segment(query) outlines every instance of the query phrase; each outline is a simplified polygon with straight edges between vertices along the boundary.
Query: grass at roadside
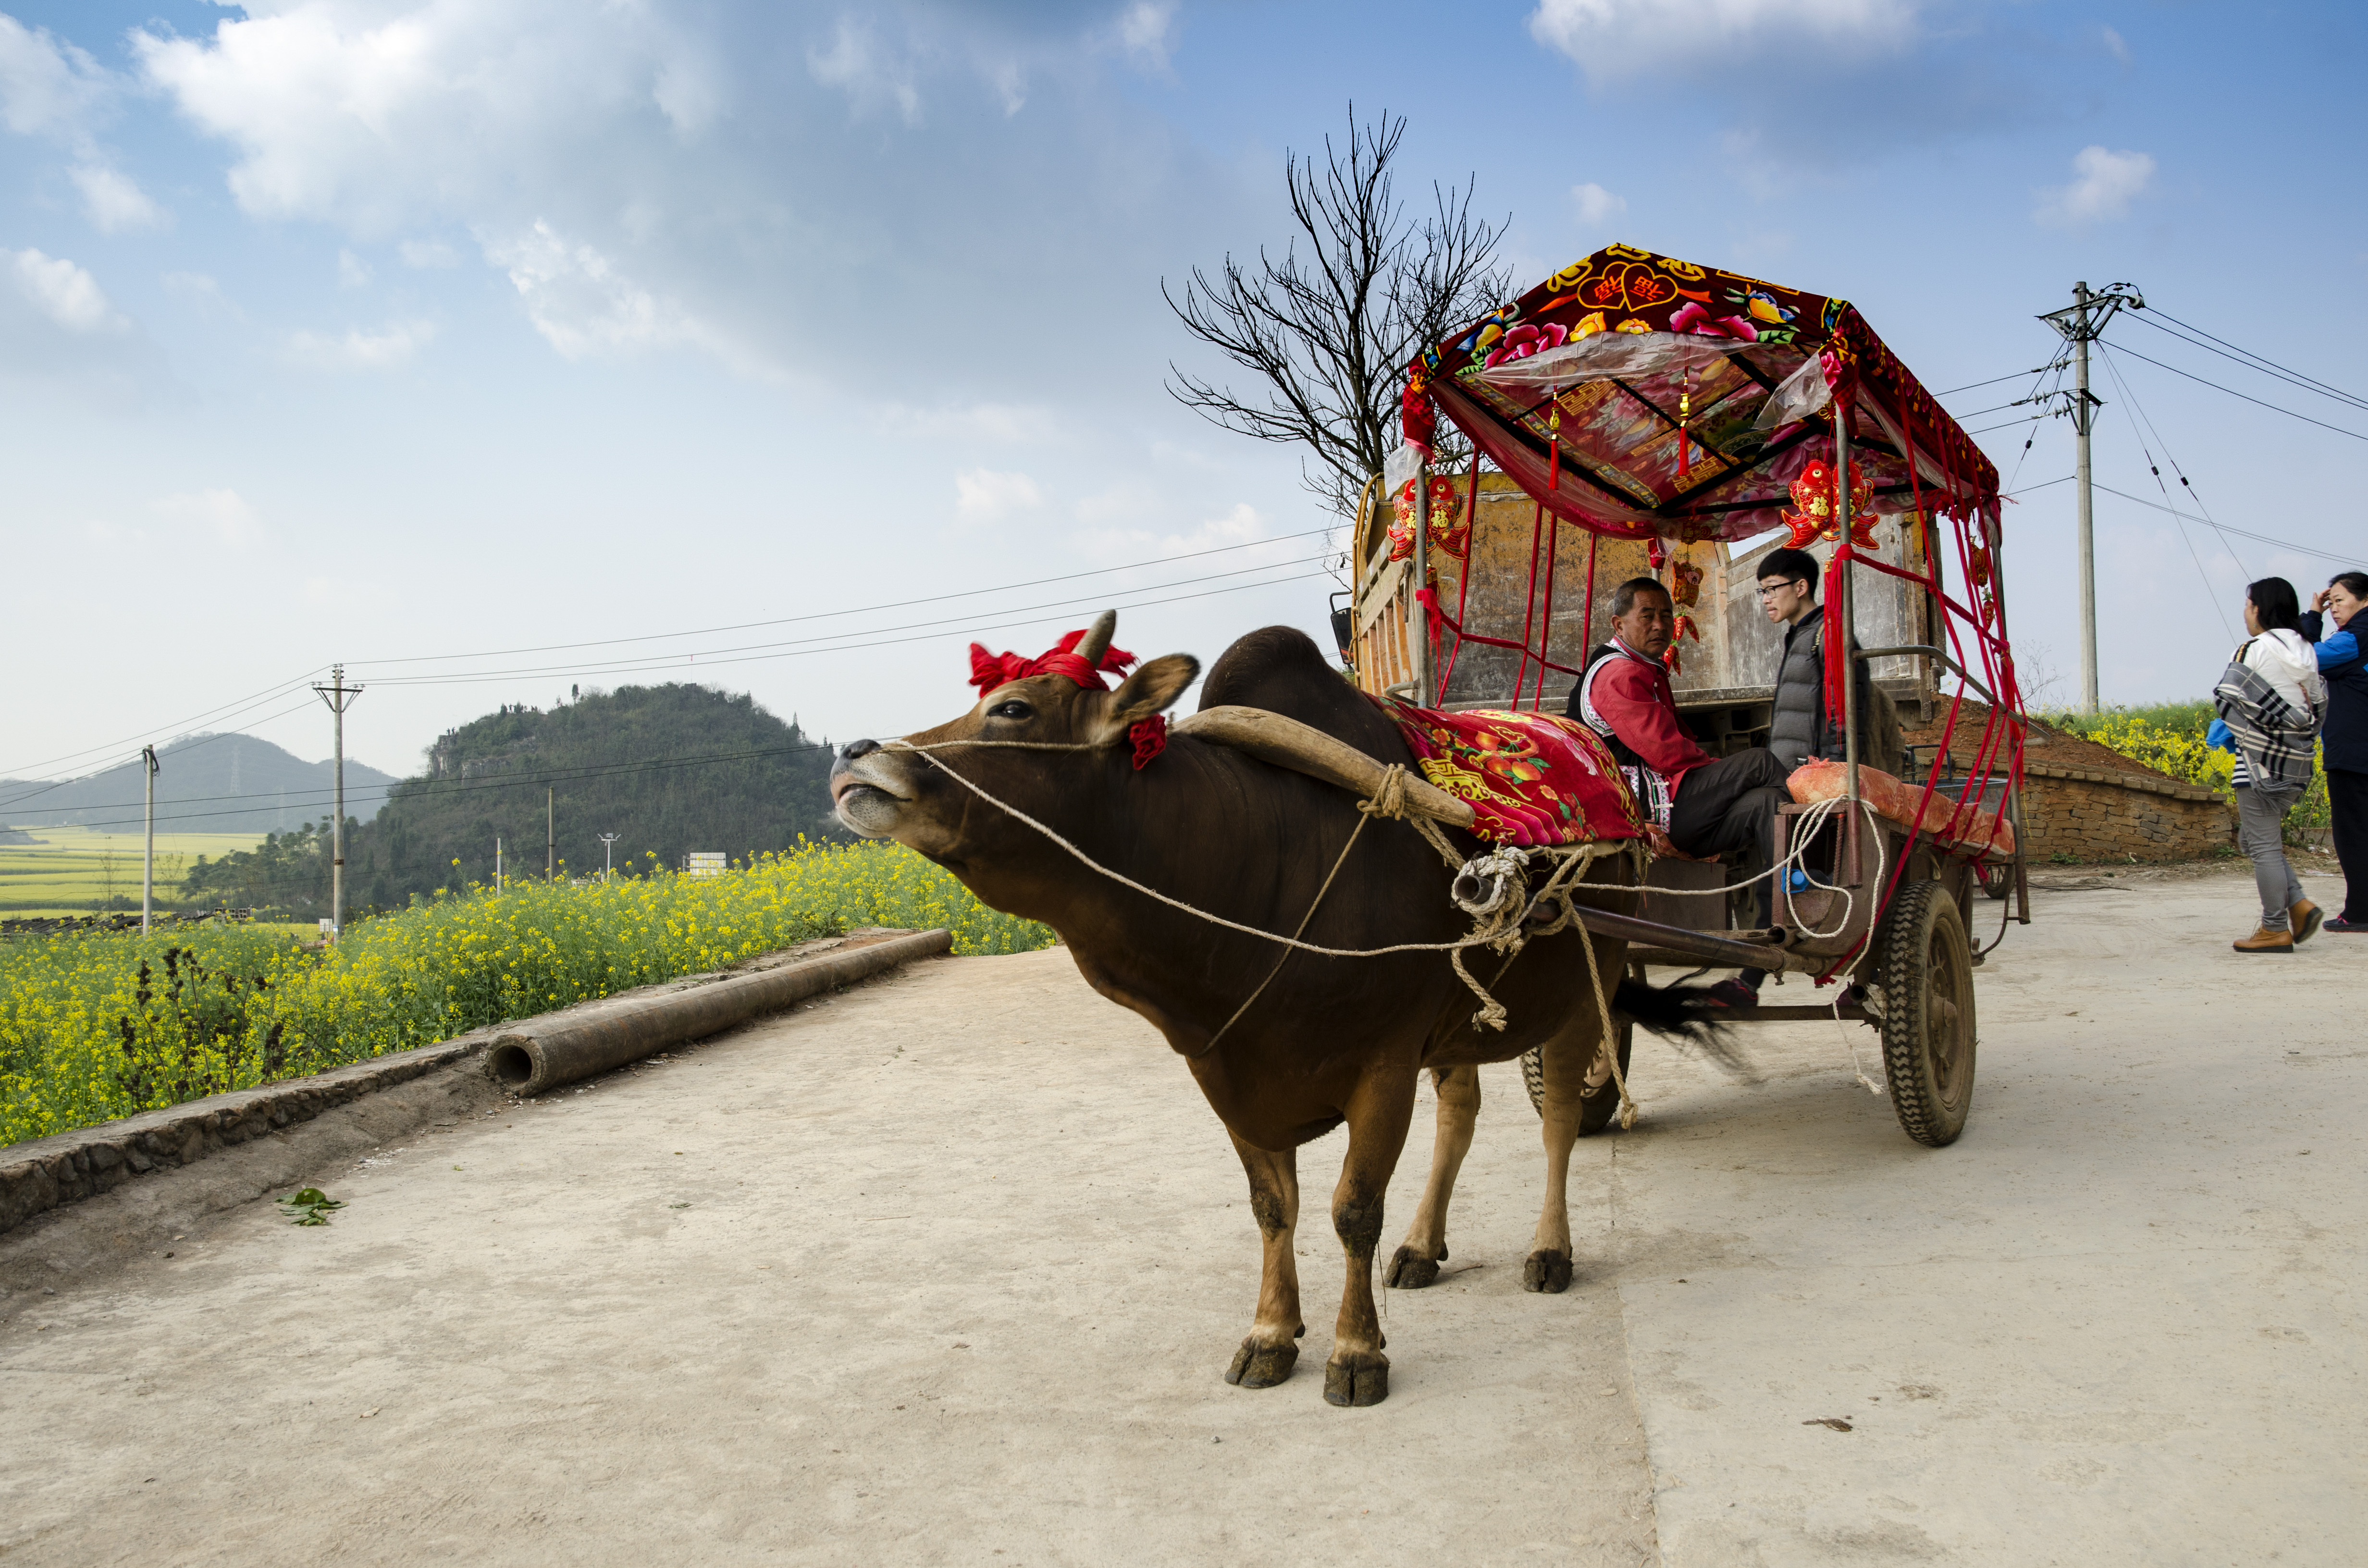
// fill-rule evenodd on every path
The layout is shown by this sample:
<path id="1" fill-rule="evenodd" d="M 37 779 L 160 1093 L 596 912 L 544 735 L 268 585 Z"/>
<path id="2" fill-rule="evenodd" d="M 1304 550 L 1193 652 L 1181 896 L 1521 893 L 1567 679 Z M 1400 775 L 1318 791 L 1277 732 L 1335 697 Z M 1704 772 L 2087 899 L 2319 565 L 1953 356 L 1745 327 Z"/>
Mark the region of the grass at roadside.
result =
<path id="1" fill-rule="evenodd" d="M 863 925 L 951 928 L 957 954 L 1016 952 L 1047 945 L 1049 930 L 987 909 L 947 873 L 894 845 L 806 846 L 717 877 L 695 878 L 659 871 L 602 884 L 520 883 L 500 896 L 474 887 L 356 925 L 329 952 L 312 953 L 271 927 L 209 926 L 188 933 L 26 938 L 0 944 L 0 1144 L 426 1044 L 481 1027 L 745 960 L 817 936 Z"/>
<path id="2" fill-rule="evenodd" d="M 2184 781 L 2207 786 L 2233 803 L 2234 753 L 2207 747 L 2204 738 L 2216 713 L 2211 701 L 2200 700 L 2134 708 L 2115 707 L 2093 714 L 2060 713 L 2044 715 L 2050 725 L 2100 744 Z M 2312 783 L 2286 818 L 2287 840 L 2298 843 L 2303 831 L 2327 828 L 2332 823 L 2322 762 L 2315 761 Z"/>

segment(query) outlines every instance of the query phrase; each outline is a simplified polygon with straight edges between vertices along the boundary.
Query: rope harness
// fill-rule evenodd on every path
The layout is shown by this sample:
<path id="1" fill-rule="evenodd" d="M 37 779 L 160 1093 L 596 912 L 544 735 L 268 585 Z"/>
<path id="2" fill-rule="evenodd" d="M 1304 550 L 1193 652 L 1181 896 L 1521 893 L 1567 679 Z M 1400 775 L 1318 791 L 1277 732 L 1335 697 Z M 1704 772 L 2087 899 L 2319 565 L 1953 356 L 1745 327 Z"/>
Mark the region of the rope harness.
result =
<path id="1" fill-rule="evenodd" d="M 1557 934 L 1578 923 L 1570 891 L 1597 860 L 1625 856 L 1634 873 L 1626 887 L 1642 887 L 1641 840 L 1534 848 L 1501 847 L 1466 862 L 1433 819 L 1414 813 L 1407 801 L 1408 770 L 1402 765 L 1387 764 L 1371 799 L 1358 801 L 1359 819 L 1300 924 L 1289 937 L 1228 919 L 1160 892 L 1100 863 L 1059 832 L 989 792 L 933 754 L 962 746 L 1061 752 L 1099 752 L 1108 748 L 1087 743 L 962 740 L 918 745 L 899 740 L 881 743 L 881 749 L 916 755 L 985 802 L 1038 833 L 1098 875 L 1204 922 L 1281 945 L 1284 950 L 1271 970 L 1196 1056 L 1210 1051 L 1268 988 L 1294 951 L 1349 960 L 1413 952 L 1445 952 L 1454 971 L 1481 1004 L 1471 1022 L 1501 1031 L 1508 1026 L 1506 1010 L 1466 968 L 1463 955 L 1469 949 L 1486 946 L 1506 956 L 1496 982 L 1531 938 Z M 1306 941 L 1303 937 L 1366 825 L 1377 816 L 1406 822 L 1426 839 L 1455 878 L 1456 903 L 1474 922 L 1471 933 L 1453 941 L 1395 944 L 1368 949 L 1338 949 Z M 1613 1041 L 1615 1029 L 1592 940 L 1583 942 L 1601 1030 L 1599 1046 L 1618 1088 L 1622 1128 L 1632 1127 L 1635 1117 Z M 1538 857 L 1552 861 L 1553 869 L 1534 892 L 1529 888 L 1530 862 Z"/>

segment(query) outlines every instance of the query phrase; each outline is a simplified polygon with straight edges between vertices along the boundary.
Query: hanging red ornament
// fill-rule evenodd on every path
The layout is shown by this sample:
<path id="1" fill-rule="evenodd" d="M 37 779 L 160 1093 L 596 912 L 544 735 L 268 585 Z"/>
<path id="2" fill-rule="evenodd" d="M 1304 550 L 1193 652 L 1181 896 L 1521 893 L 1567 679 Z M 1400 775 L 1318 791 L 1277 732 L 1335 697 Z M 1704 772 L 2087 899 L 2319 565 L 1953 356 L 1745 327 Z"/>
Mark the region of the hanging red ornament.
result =
<path id="1" fill-rule="evenodd" d="M 1810 461 L 1789 487 L 1796 511 L 1782 515 L 1782 520 L 1792 527 L 1787 547 L 1799 550 L 1816 540 L 1836 541 L 1839 536 L 1835 474 L 1833 465 L 1821 459 Z M 1859 547 L 1874 548 L 1878 542 L 1873 535 L 1873 485 L 1856 462 L 1850 464 L 1851 540 Z"/>

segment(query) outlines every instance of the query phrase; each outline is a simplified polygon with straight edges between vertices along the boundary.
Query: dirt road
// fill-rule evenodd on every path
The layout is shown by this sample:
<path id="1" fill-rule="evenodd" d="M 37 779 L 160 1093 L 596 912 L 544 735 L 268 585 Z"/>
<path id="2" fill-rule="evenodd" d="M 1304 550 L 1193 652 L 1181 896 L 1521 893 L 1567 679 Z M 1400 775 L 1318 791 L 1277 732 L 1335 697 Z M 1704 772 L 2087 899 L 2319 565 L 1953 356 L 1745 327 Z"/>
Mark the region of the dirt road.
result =
<path id="1" fill-rule="evenodd" d="M 2368 1391 L 2359 1324 L 2368 1057 L 2353 1024 L 2368 946 L 2324 937 L 2289 960 L 2232 955 L 2251 883 L 2234 878 L 2052 893 L 1980 976 L 1983 1041 L 1974 1126 L 1947 1152 L 1908 1144 L 1827 1025 L 1759 1031 L 1755 1085 L 1640 1043 L 1638 1129 L 1582 1144 L 1572 1188 L 1582 1278 L 1564 1297 L 1520 1289 L 1539 1178 L 1536 1122 L 1509 1068 L 1492 1069 L 1439 1287 L 1388 1298 L 1392 1397 L 1365 1412 L 1321 1403 L 1338 1256 L 1315 1203 L 1301 1236 L 1311 1326 L 1298 1377 L 1259 1392 L 1219 1381 L 1251 1312 L 1258 1251 L 1237 1165 L 1181 1066 L 1144 1024 L 1089 994 L 1063 953 L 936 961 L 591 1086 L 428 1132 L 315 1176 L 346 1207 L 326 1228 L 293 1228 L 263 1205 L 197 1225 L 120 1274 L 0 1298 L 0 1559 L 30 1563 L 380 1562 L 1577 1563 L 2332 1563 L 2355 1560 Z M 1392 1246 L 1429 1155 L 1420 1128 L 1392 1193 Z M 1328 1191 L 1339 1134 L 1302 1154 L 1311 1195 Z"/>

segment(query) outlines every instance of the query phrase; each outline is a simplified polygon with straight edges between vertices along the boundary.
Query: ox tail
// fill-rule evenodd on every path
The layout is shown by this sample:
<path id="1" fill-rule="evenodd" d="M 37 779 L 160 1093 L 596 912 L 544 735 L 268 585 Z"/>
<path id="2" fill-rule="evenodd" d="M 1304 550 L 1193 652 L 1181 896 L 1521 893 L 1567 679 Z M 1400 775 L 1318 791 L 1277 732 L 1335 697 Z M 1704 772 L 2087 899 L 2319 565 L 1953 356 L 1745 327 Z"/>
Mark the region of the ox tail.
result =
<path id="1" fill-rule="evenodd" d="M 1724 1010 L 1711 1000 L 1712 987 L 1675 983 L 1658 988 L 1634 978 L 1622 978 L 1611 1001 L 1615 1014 L 1683 1047 L 1699 1052 L 1733 1075 L 1750 1075 L 1752 1066 L 1741 1049 L 1735 1030 L 1722 1017 Z"/>

